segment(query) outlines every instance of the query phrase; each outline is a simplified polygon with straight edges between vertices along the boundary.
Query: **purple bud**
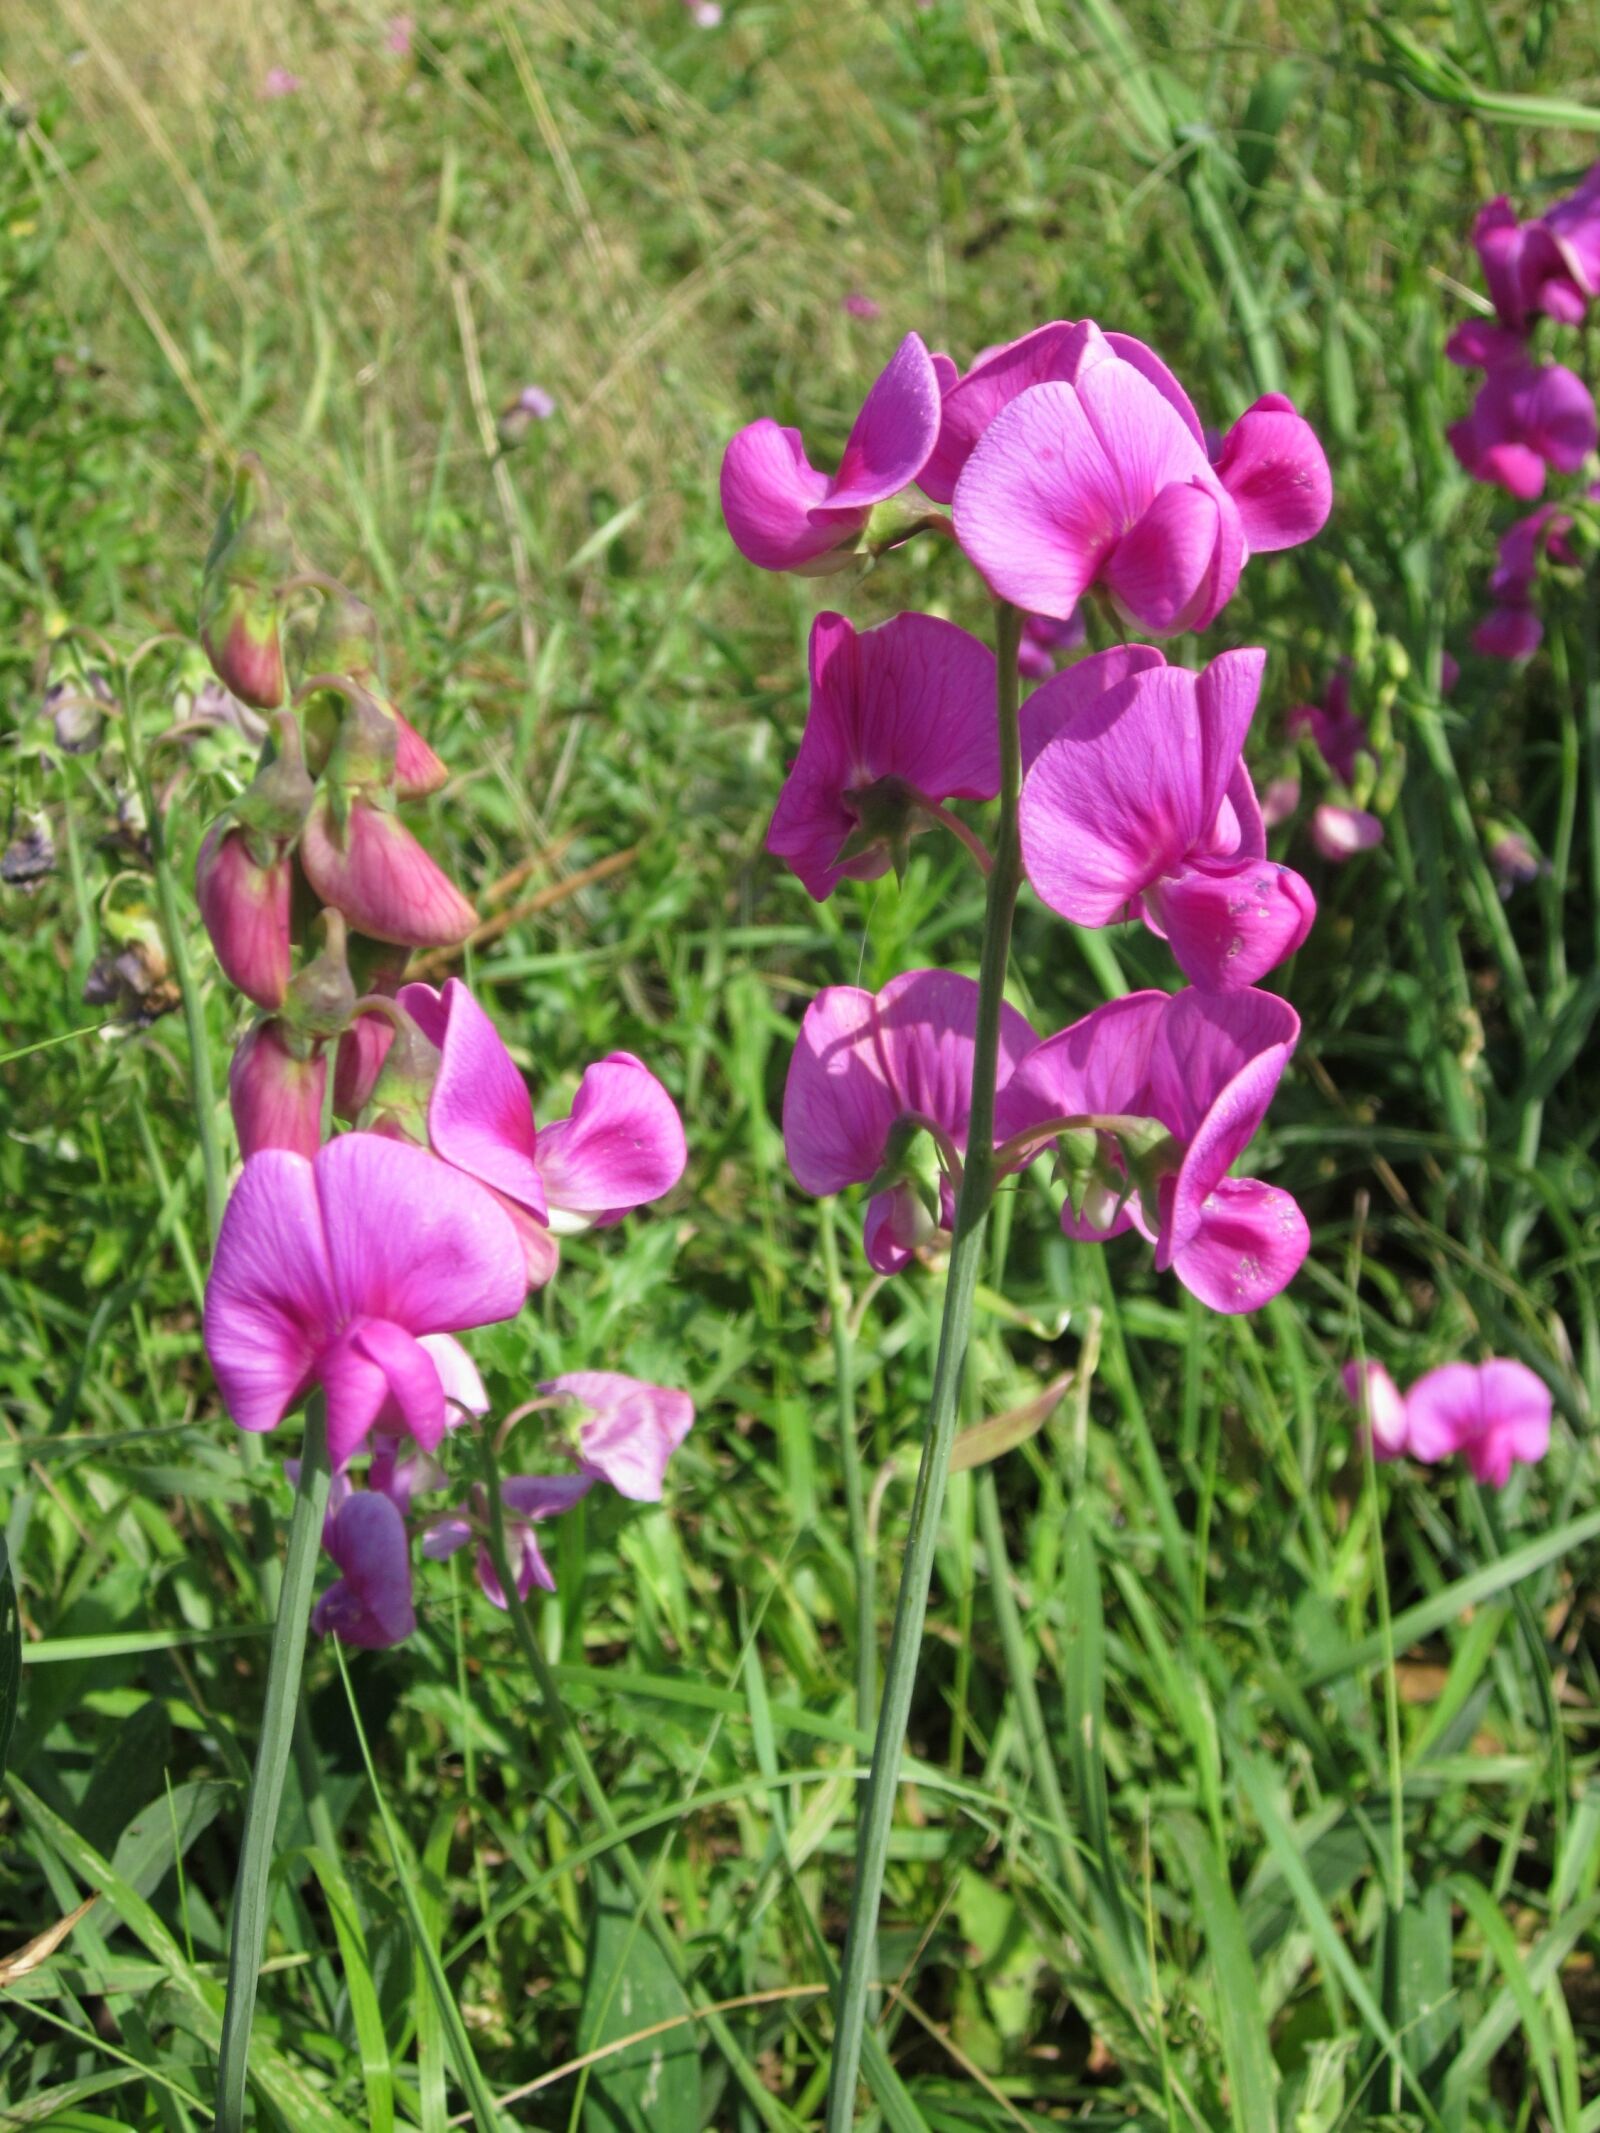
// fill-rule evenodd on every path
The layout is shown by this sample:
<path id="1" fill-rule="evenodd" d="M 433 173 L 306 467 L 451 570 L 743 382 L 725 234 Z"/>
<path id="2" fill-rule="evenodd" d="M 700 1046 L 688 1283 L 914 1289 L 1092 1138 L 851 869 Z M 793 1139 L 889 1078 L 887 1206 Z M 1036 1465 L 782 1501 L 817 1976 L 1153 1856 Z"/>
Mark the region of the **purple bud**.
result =
<path id="1" fill-rule="evenodd" d="M 326 1057 L 319 1051 L 301 1058 L 285 1025 L 277 1020 L 258 1021 L 240 1042 L 229 1068 L 229 1100 L 243 1159 L 265 1148 L 285 1149 L 313 1159 L 320 1144 L 323 1101 L 327 1070 Z"/>

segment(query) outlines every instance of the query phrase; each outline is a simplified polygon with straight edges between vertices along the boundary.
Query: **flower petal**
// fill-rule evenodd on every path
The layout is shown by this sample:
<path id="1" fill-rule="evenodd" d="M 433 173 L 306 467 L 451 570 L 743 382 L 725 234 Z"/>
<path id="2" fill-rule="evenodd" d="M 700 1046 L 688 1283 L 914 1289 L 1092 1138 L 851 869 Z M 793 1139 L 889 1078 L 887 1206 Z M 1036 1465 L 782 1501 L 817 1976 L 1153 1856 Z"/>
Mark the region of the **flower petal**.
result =
<path id="1" fill-rule="evenodd" d="M 1345 1391 L 1371 1433 L 1375 1458 L 1391 1461 L 1404 1455 L 1408 1446 L 1408 1424 L 1405 1403 L 1391 1376 L 1379 1362 L 1368 1360 L 1363 1366 L 1353 1361 L 1344 1366 L 1341 1379 Z"/>
<path id="2" fill-rule="evenodd" d="M 890 1131 L 901 1113 L 875 1042 L 875 998 L 858 987 L 831 987 L 820 993 L 807 1009 L 788 1069 L 783 1108 L 783 1134 L 790 1167 L 802 1190 L 815 1195 L 837 1192 L 848 1184 L 868 1182 L 881 1165 Z"/>
<path id="3" fill-rule="evenodd" d="M 319 898 L 341 910 L 353 928 L 375 939 L 412 947 L 449 946 L 462 942 L 478 922 L 474 908 L 394 815 L 358 799 L 351 802 L 342 832 L 336 829 L 331 799 L 320 791 L 307 817 L 299 848 L 300 865 Z"/>
<path id="4" fill-rule="evenodd" d="M 312 1624 L 320 1633 L 336 1635 L 342 1642 L 369 1649 L 387 1648 L 409 1636 L 415 1628 L 409 1546 L 403 1515 L 385 1495 L 362 1491 L 350 1497 L 334 1521 L 328 1549 L 345 1574 L 318 1601 Z"/>
<path id="5" fill-rule="evenodd" d="M 745 559 L 768 570 L 791 570 L 829 551 L 864 521 L 864 513 L 852 523 L 814 520 L 811 512 L 826 501 L 829 485 L 827 478 L 809 465 L 800 432 L 763 418 L 736 433 L 725 451 L 720 480 L 721 504 L 730 535 Z"/>
<path id="6" fill-rule="evenodd" d="M 273 1149 L 251 1156 L 233 1192 L 221 1227 L 205 1294 L 204 1343 L 229 1413 L 240 1427 L 258 1432 L 273 1428 L 314 1380 L 318 1356 L 333 1337 L 339 1319 L 335 1285 L 324 1235 L 313 1164 L 300 1155 Z"/>
<path id="7" fill-rule="evenodd" d="M 1112 465 L 1075 387 L 1062 383 L 1046 383 L 1027 389 L 991 423 L 963 469 L 954 493 L 954 523 L 961 546 L 998 596 L 1031 612 L 1066 620 L 1093 581 L 1128 522 L 1119 470 Z"/>
<path id="8" fill-rule="evenodd" d="M 1153 1113 L 1188 1144 L 1163 1226 L 1166 1253 L 1183 1245 L 1201 1223 L 1204 1205 L 1258 1128 L 1299 1036 L 1300 1020 L 1286 1001 L 1262 992 L 1203 993 L 1190 987 L 1171 1000 L 1151 1055 L 1150 1084 Z"/>
<path id="9" fill-rule="evenodd" d="M 686 1393 L 607 1371 L 569 1373 L 540 1385 L 541 1392 L 558 1394 L 590 1410 L 580 1429 L 579 1448 L 583 1473 L 605 1480 L 622 1496 L 638 1501 L 659 1502 L 667 1460 L 686 1438 L 694 1419 L 694 1404 Z"/>
<path id="10" fill-rule="evenodd" d="M 1104 582 L 1121 610 L 1139 627 L 1164 636 L 1186 628 L 1201 627 L 1221 535 L 1221 508 L 1216 497 L 1195 481 L 1180 481 L 1163 486 L 1113 550 L 1104 568 Z"/>
<path id="11" fill-rule="evenodd" d="M 1020 709 L 1020 733 L 1023 770 L 1029 771 L 1047 743 L 1085 714 L 1086 707 L 1135 674 L 1166 663 L 1163 654 L 1155 647 L 1138 643 L 1114 647 L 1090 656 L 1061 671 L 1033 692 Z"/>
<path id="12" fill-rule="evenodd" d="M 1278 1294 L 1294 1276 L 1306 1256 L 1311 1238 L 1304 1216 L 1290 1193 L 1255 1179 L 1221 1179 L 1204 1202 L 1197 1228 L 1171 1258 L 1178 1279 L 1208 1307 L 1228 1314 L 1255 1310 Z"/>
<path id="13" fill-rule="evenodd" d="M 890 981 L 877 996 L 876 1025 L 880 1053 L 897 1101 L 896 1116 L 918 1115 L 941 1128 L 964 1151 L 970 1110 L 978 999 L 977 982 L 957 974 L 928 970 L 907 973 Z M 1014 1069 L 1037 1045 L 1037 1035 L 1015 1009 L 1002 1005 L 997 1086 L 1003 1087 Z"/>
<path id="14" fill-rule="evenodd" d="M 1269 394 L 1255 402 L 1231 427 L 1216 463 L 1216 473 L 1238 509 L 1251 553 L 1269 552 L 1297 546 L 1313 538 L 1327 521 L 1332 504 L 1332 481 L 1326 457 L 1312 428 L 1283 395 Z"/>
<path id="15" fill-rule="evenodd" d="M 993 420 L 1026 389 L 1041 382 L 1071 380 L 1093 328 L 1089 324 L 1055 321 L 979 358 L 963 379 L 945 387 L 937 443 L 920 476 L 919 485 L 935 503 L 950 504 L 957 480 L 971 453 Z"/>
<path id="16" fill-rule="evenodd" d="M 1084 1115 L 1145 1115 L 1149 1110 L 1148 1080 L 1151 1055 L 1168 1003 L 1167 994 L 1146 989 L 1110 1002 L 1036 1046 L 1014 1070 L 996 1099 L 996 1139 L 1005 1141 L 1046 1119 Z"/>
<path id="17" fill-rule="evenodd" d="M 1166 936 L 1180 968 L 1195 986 L 1210 991 L 1228 991 L 1250 986 L 1300 948 L 1317 914 L 1311 887 L 1293 870 L 1264 859 L 1251 859 L 1225 870 L 1213 867 L 1185 869 L 1161 882 L 1144 897 L 1146 921 Z"/>
<path id="18" fill-rule="evenodd" d="M 429 1102 L 428 1131 L 434 1150 L 447 1162 L 541 1216 L 545 1211 L 545 1194 L 536 1153 L 537 1140 L 532 1103 L 525 1083 L 493 1023 L 464 984 L 452 977 L 442 991 L 445 1023 L 440 1065 Z"/>
<path id="19" fill-rule="evenodd" d="M 940 425 L 941 399 L 938 376 L 927 349 L 917 333 L 908 333 L 870 390 L 853 427 L 826 501 L 831 509 L 874 506 L 916 481 L 934 448 Z"/>
<path id="20" fill-rule="evenodd" d="M 682 1119 L 663 1085 L 635 1056 L 618 1052 L 585 1069 L 568 1118 L 545 1127 L 538 1141 L 538 1164 L 550 1206 L 596 1218 L 637 1208 L 661 1197 L 679 1181 L 687 1159 Z"/>

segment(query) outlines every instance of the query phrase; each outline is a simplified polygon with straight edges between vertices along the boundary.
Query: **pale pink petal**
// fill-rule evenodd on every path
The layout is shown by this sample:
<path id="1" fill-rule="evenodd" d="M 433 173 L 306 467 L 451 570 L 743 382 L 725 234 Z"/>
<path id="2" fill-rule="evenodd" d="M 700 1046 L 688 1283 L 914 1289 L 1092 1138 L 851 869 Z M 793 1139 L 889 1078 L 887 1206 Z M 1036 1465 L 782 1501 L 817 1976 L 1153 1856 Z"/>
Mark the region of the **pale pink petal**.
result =
<path id="1" fill-rule="evenodd" d="M 453 1512 L 443 1514 L 431 1520 L 423 1529 L 421 1545 L 423 1555 L 429 1559 L 447 1560 L 473 1539 L 473 1530 L 463 1506 Z"/>
<path id="2" fill-rule="evenodd" d="M 550 1207 L 591 1217 L 635 1209 L 661 1197 L 679 1181 L 686 1163 L 685 1135 L 677 1108 L 659 1080 L 634 1056 L 619 1052 L 585 1069 L 568 1118 L 545 1127 L 538 1139 L 538 1165 Z"/>
<path id="3" fill-rule="evenodd" d="M 803 1190 L 815 1195 L 837 1192 L 847 1185 L 867 1182 L 881 1166 L 889 1134 L 901 1111 L 879 1054 L 875 1034 L 875 1002 L 872 994 L 855 987 L 831 987 L 820 993 L 807 1009 L 789 1066 L 783 1106 L 784 1141 L 791 1170 Z"/>
<path id="4" fill-rule="evenodd" d="M 531 1099 L 522 1077 L 493 1024 L 464 984 L 452 977 L 442 992 L 445 1023 L 440 1065 L 428 1107 L 428 1134 L 434 1150 L 447 1162 L 541 1216 L 545 1211 L 545 1195 L 536 1154 L 537 1140 Z"/>
<path id="5" fill-rule="evenodd" d="M 1320 804 L 1313 812 L 1310 825 L 1312 841 L 1320 854 L 1331 861 L 1340 862 L 1359 852 L 1374 848 L 1383 841 L 1383 826 L 1379 818 L 1367 811 L 1326 802 Z"/>
<path id="6" fill-rule="evenodd" d="M 422 1335 L 417 1343 L 433 1361 L 445 1399 L 465 1414 L 480 1416 L 487 1412 L 490 1402 L 478 1370 L 465 1349 L 448 1333 Z"/>
<path id="7" fill-rule="evenodd" d="M 1408 1446 L 1408 1423 L 1405 1403 L 1392 1378 L 1380 1363 L 1369 1360 L 1363 1365 L 1353 1362 L 1346 1364 L 1341 1374 L 1344 1390 L 1371 1432 L 1374 1454 L 1379 1460 L 1392 1460 L 1404 1455 Z"/>
<path id="8" fill-rule="evenodd" d="M 207 1285 L 204 1318 L 204 1345 L 229 1412 L 238 1426 L 259 1432 L 273 1428 L 314 1381 L 319 1354 L 335 1334 L 339 1314 L 312 1163 L 286 1150 L 266 1150 L 249 1159 L 225 1211 Z"/>
<path id="9" fill-rule="evenodd" d="M 1186 1242 L 1173 1253 L 1171 1264 L 1180 1281 L 1208 1307 L 1228 1314 L 1255 1310 L 1282 1291 L 1305 1259 L 1310 1243 L 1308 1224 L 1290 1193 L 1253 1179 L 1221 1179 L 1204 1202 L 1197 1226 Z"/>
<path id="10" fill-rule="evenodd" d="M 1046 381 L 1071 380 L 1092 328 L 1088 323 L 1055 322 L 1039 328 L 1022 338 L 979 358 L 962 380 L 945 385 L 937 443 L 918 480 L 924 492 L 937 503 L 948 504 L 967 458 L 994 419 L 1027 388 Z"/>
<path id="11" fill-rule="evenodd" d="M 525 1294 L 521 1250 L 509 1218 L 491 1194 L 423 1149 L 375 1134 L 351 1133 L 322 1148 L 314 1167 L 334 1287 L 344 1317 L 367 1316 L 389 1320 L 414 1334 L 453 1331 L 515 1316 Z"/>
<path id="12" fill-rule="evenodd" d="M 1145 893 L 1145 920 L 1166 936 L 1180 968 L 1195 986 L 1219 992 L 1252 985 L 1303 945 L 1316 915 L 1315 897 L 1306 881 L 1288 868 L 1260 858 L 1245 860 L 1226 870 L 1214 867 L 1181 870 Z"/>
<path id="13" fill-rule="evenodd" d="M 667 1461 L 685 1439 L 694 1420 L 694 1406 L 688 1394 L 611 1372 L 571 1372 L 542 1384 L 539 1390 L 579 1404 L 589 1412 L 580 1429 L 579 1450 L 583 1472 L 607 1481 L 620 1494 L 635 1501 L 660 1501 Z"/>
<path id="14" fill-rule="evenodd" d="M 1268 552 L 1297 546 L 1314 537 L 1326 522 L 1332 503 L 1332 481 L 1326 457 L 1313 429 L 1283 395 L 1267 394 L 1242 415 L 1228 433 L 1215 472 L 1238 509 L 1251 553 Z"/>
<path id="15" fill-rule="evenodd" d="M 868 1263 L 877 1274 L 890 1275 L 902 1272 L 918 1251 L 930 1245 L 939 1234 L 939 1226 L 911 1185 L 904 1183 L 871 1196 L 864 1217 L 863 1243 Z"/>
<path id="16" fill-rule="evenodd" d="M 377 939 L 414 947 L 457 945 L 466 938 L 477 923 L 476 911 L 395 816 L 358 799 L 351 802 L 342 832 L 336 825 L 331 800 L 320 792 L 307 818 L 299 847 L 300 863 L 319 899 L 340 909 L 354 929 Z"/>

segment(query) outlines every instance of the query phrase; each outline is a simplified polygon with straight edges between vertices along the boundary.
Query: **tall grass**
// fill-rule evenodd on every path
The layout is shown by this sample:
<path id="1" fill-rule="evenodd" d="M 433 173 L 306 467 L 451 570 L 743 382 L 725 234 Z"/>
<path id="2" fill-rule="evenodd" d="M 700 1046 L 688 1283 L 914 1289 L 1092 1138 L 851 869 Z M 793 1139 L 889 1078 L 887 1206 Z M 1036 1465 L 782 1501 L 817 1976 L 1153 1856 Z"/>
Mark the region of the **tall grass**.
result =
<path id="1" fill-rule="evenodd" d="M 973 967 L 981 902 L 953 862 L 920 846 L 907 880 L 813 904 L 760 857 L 761 831 L 800 726 L 803 629 L 828 589 L 749 573 L 720 532 L 714 470 L 728 430 L 765 412 L 836 448 L 867 381 L 908 326 L 962 358 L 1045 317 L 1092 315 L 1155 341 L 1217 420 L 1281 379 L 1328 439 L 1338 504 L 1314 548 L 1253 570 L 1229 626 L 1270 649 L 1262 770 L 1283 753 L 1281 715 L 1348 653 L 1383 746 L 1381 851 L 1315 877 L 1322 915 L 1287 984 L 1308 1033 L 1259 1148 L 1315 1219 L 1315 1255 L 1288 1295 L 1252 1321 L 1206 1317 L 1123 1243 L 1105 1255 L 1065 1244 L 1032 1194 L 1005 1201 L 1007 1286 L 983 1285 L 959 1467 L 1019 1433 L 978 1426 L 1023 1408 L 1033 1434 L 953 1479 L 889 1868 L 871 2107 L 886 2125 L 1266 2130 L 1600 2128 L 1600 1791 L 1595 1148 L 1600 696 L 1590 578 L 1525 674 L 1466 654 L 1498 515 L 1442 441 L 1469 390 L 1440 353 L 1473 279 L 1464 234 L 1476 201 L 1504 185 L 1534 204 L 1589 160 L 1591 137 L 1467 112 L 1357 10 L 732 1 L 717 32 L 682 10 L 487 0 L 418 12 L 411 58 L 385 49 L 386 6 L 13 0 L 0 31 L 4 93 L 22 104 L 0 149 L 0 670 L 17 765 L 35 763 L 39 664 L 69 623 L 135 642 L 191 623 L 199 559 L 231 452 L 259 449 L 317 553 L 384 610 L 392 684 L 456 769 L 426 832 L 504 927 L 472 972 L 542 1094 L 617 1046 L 649 1052 L 689 1118 L 692 1170 L 673 1212 L 604 1256 L 573 1244 L 558 1287 L 477 1350 L 502 1408 L 534 1377 L 605 1362 L 692 1386 L 700 1412 L 662 1512 L 583 1507 L 554 1530 L 555 1595 L 529 1621 L 596 1762 L 620 1835 L 579 1794 L 504 1622 L 462 1580 L 425 1583 L 420 1636 L 391 1657 L 311 1660 L 315 1790 L 292 1768 L 255 2063 L 262 2126 L 443 2128 L 468 2102 L 468 2050 L 512 2125 L 740 2129 L 759 2122 L 689 2005 L 716 2001 L 787 2125 L 820 2118 L 862 1760 L 857 1603 L 864 1546 L 893 1592 L 938 1310 L 937 1279 L 871 1280 L 844 1209 L 837 1270 L 786 1172 L 774 1119 L 794 1023 L 821 982 L 883 983 L 916 952 Z M 117 843 L 111 756 L 16 774 L 58 823 L 59 872 L 0 928 L 2 1489 L 28 1662 L 1 1823 L 0 1947 L 16 1948 L 99 1892 L 61 1946 L 0 1989 L 0 2126 L 204 2126 L 242 1793 L 260 1710 L 265 1649 L 255 1563 L 290 1500 L 273 1461 L 248 1481 L 197 1348 L 207 1217 L 176 1016 L 119 1032 L 80 993 L 112 919 L 148 890 Z M 1554 1452 L 1498 1499 L 1452 1471 L 1365 1467 L 1335 1372 L 1359 1348 L 1406 1376 L 1484 1346 L 1524 1356 L 1557 1392 Z M 1486 94 L 1593 100 L 1600 35 L 1581 10 L 1460 5 L 1411 26 Z M 1162 965 L 1132 932 L 1080 943 L 1023 903 L 1019 1003 L 1052 1028 Z M 219 747 L 185 760 L 170 822 L 181 867 L 243 760 Z M 866 603 L 966 611 L 953 579 L 914 555 L 868 580 Z M 1502 904 L 1485 853 L 1505 817 L 1531 831 L 1552 871 Z M 496 460 L 494 416 L 529 381 L 560 411 Z M 641 1876 L 675 1925 L 682 1977 L 640 1923 Z M 839 1417 L 854 1417 L 866 1504 L 853 1525 Z M 259 99 L 272 65 L 303 77 L 299 95 Z M 1444 647 L 1467 669 L 1448 702 L 1436 687 Z"/>

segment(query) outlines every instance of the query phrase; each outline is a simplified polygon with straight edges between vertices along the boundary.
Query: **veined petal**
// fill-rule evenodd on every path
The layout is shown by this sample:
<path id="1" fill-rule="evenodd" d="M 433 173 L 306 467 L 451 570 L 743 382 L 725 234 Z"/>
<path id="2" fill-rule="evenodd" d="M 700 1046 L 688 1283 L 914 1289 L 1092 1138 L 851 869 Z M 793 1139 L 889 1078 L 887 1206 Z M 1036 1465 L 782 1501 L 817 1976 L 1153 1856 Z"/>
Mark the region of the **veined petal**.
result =
<path id="1" fill-rule="evenodd" d="M 896 1116 L 916 1115 L 936 1124 L 964 1150 L 970 1109 L 978 997 L 977 982 L 957 974 L 927 970 L 907 973 L 888 982 L 876 999 L 876 1033 L 889 1084 L 897 1097 Z M 1014 1068 L 1037 1046 L 1037 1036 L 1016 1009 L 1002 1005 L 997 1086 L 1003 1087 Z"/>
<path id="2" fill-rule="evenodd" d="M 961 474 L 954 494 L 954 522 L 961 545 L 997 595 L 1031 612 L 1066 620 L 1093 581 L 1129 522 L 1120 470 L 1112 465 L 1074 385 L 1047 382 L 1026 390 L 989 425 Z M 1132 372 L 1133 382 L 1159 403 L 1159 396 Z"/>
<path id="3" fill-rule="evenodd" d="M 1213 582 L 1216 554 L 1221 534 L 1221 505 L 1209 489 L 1191 479 L 1164 485 L 1111 552 L 1104 569 L 1104 582 L 1119 606 L 1138 626 L 1162 637 L 1192 626 L 1197 628 Z"/>
<path id="4" fill-rule="evenodd" d="M 1074 323 L 1057 320 L 979 358 L 963 378 L 945 387 L 937 443 L 918 480 L 925 494 L 937 503 L 948 504 L 967 459 L 993 420 L 1027 388 L 1046 381 L 1071 381 L 1092 329 L 1088 322 Z"/>
<path id="5" fill-rule="evenodd" d="M 681 1117 L 663 1085 L 636 1057 L 619 1052 L 585 1069 L 568 1118 L 545 1127 L 539 1141 L 538 1162 L 550 1206 L 596 1218 L 640 1207 L 670 1191 L 684 1172 L 687 1151 Z"/>
<path id="6" fill-rule="evenodd" d="M 1137 643 L 1113 648 L 1092 655 L 1052 676 L 1027 698 L 1020 710 L 1020 732 L 1023 772 L 1029 771 L 1047 743 L 1082 719 L 1090 705 L 1135 674 L 1166 664 L 1164 656 L 1156 647 Z"/>
<path id="7" fill-rule="evenodd" d="M 267 1149 L 249 1158 L 225 1212 L 206 1289 L 204 1343 L 229 1413 L 240 1427 L 258 1431 L 273 1429 L 314 1380 L 319 1355 L 336 1334 L 339 1313 L 312 1162 L 285 1150 Z"/>
<path id="8" fill-rule="evenodd" d="M 826 500 L 831 509 L 874 506 L 916 481 L 934 447 L 940 427 L 941 397 L 937 372 L 920 336 L 909 333 L 870 390 L 853 427 Z"/>
<path id="9" fill-rule="evenodd" d="M 1297 546 L 1315 536 L 1326 522 L 1332 504 L 1332 481 L 1325 454 L 1311 426 L 1282 394 L 1264 395 L 1233 424 L 1216 464 L 1216 473 L 1239 511 L 1251 553 L 1269 552 Z"/>
<path id="10" fill-rule="evenodd" d="M 1309 1250 L 1309 1229 L 1291 1194 L 1255 1179 L 1222 1179 L 1215 1185 L 1201 1209 L 1199 1222 L 1187 1240 L 1171 1253 L 1171 1264 L 1180 1281 L 1208 1307 L 1228 1314 L 1258 1309 L 1283 1289 L 1298 1270 Z"/>
<path id="11" fill-rule="evenodd" d="M 1198 1229 L 1207 1203 L 1260 1124 L 1299 1036 L 1299 1018 L 1284 1000 L 1254 990 L 1208 994 L 1190 988 L 1172 999 L 1151 1055 L 1152 1110 L 1188 1145 L 1173 1190 L 1165 1227 L 1176 1250 Z"/>
<path id="12" fill-rule="evenodd" d="M 1012 1072 L 996 1099 L 996 1137 L 1003 1142 L 1050 1118 L 1086 1115 L 1145 1115 L 1150 1112 L 1149 1073 L 1151 1056 L 1168 1002 L 1167 994 L 1145 989 L 1112 1001 L 1037 1045 Z"/>
<path id="13" fill-rule="evenodd" d="M 358 799 L 351 801 L 342 833 L 336 828 L 330 799 L 321 791 L 308 814 L 299 847 L 301 866 L 319 898 L 341 910 L 353 928 L 373 938 L 411 947 L 452 946 L 464 940 L 478 922 L 474 908 L 394 815 Z"/>
<path id="14" fill-rule="evenodd" d="M 661 1499 L 666 1464 L 685 1439 L 694 1421 L 694 1405 L 688 1394 L 608 1371 L 568 1373 L 540 1387 L 574 1400 L 590 1411 L 579 1432 L 579 1454 L 585 1477 L 596 1476 L 608 1482 L 620 1494 L 634 1501 L 655 1502 Z"/>
<path id="15" fill-rule="evenodd" d="M 783 1133 L 791 1170 L 803 1190 L 814 1195 L 837 1192 L 850 1184 L 867 1182 L 881 1167 L 889 1135 L 901 1112 L 876 1045 L 874 995 L 855 987 L 830 987 L 819 994 L 806 1011 L 788 1071 L 783 1108 Z"/>
<path id="16" fill-rule="evenodd" d="M 452 977 L 442 992 L 445 1022 L 440 1065 L 428 1107 L 428 1131 L 433 1148 L 445 1161 L 541 1216 L 546 1210 L 532 1103 L 526 1085 L 493 1024 L 464 984 Z"/>
<path id="17" fill-rule="evenodd" d="M 1186 868 L 1156 884 L 1143 898 L 1146 921 L 1166 936 L 1181 969 L 1194 985 L 1204 990 L 1229 991 L 1250 986 L 1300 948 L 1317 914 L 1314 895 L 1303 878 L 1288 868 L 1259 857 L 1229 867 Z"/>

